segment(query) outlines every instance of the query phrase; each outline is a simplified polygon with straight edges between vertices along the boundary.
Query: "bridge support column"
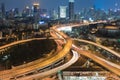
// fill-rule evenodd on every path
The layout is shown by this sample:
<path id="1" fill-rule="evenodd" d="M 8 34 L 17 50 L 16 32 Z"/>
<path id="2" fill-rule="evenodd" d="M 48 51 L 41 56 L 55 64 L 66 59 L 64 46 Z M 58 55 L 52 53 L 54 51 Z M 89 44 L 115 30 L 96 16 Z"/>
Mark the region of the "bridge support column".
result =
<path id="1" fill-rule="evenodd" d="M 63 80 L 63 76 L 61 75 L 63 75 L 61 71 L 58 71 L 58 78 L 59 80 Z"/>

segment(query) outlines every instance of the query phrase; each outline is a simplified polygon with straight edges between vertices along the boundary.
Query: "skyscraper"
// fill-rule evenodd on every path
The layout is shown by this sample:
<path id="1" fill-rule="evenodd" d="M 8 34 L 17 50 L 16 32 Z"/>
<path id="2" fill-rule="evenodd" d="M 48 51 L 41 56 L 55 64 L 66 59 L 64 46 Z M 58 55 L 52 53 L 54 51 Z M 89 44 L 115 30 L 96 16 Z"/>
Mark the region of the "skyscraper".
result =
<path id="1" fill-rule="evenodd" d="M 33 6 L 33 11 L 34 13 L 38 13 L 39 11 L 39 3 L 34 3 Z"/>
<path id="2" fill-rule="evenodd" d="M 34 22 L 35 23 L 34 28 L 37 29 L 38 29 L 38 23 L 40 19 L 40 12 L 39 3 L 37 2 L 36 1 L 33 5 L 33 10 Z"/>
<path id="3" fill-rule="evenodd" d="M 18 16 L 19 14 L 19 10 L 20 9 L 16 8 L 14 10 L 14 16 Z"/>
<path id="4" fill-rule="evenodd" d="M 74 19 L 74 0 L 69 0 L 69 19 L 72 20 Z"/>
<path id="5" fill-rule="evenodd" d="M 5 4 L 3 3 L 1 3 L 1 9 L 2 17 L 5 17 Z"/>
<path id="6" fill-rule="evenodd" d="M 59 13 L 59 18 L 66 18 L 67 16 L 67 6 L 59 6 L 59 11 L 58 9 Z"/>
<path id="7" fill-rule="evenodd" d="M 58 12 L 57 11 L 53 9 L 51 13 L 51 18 L 54 20 L 58 19 Z"/>
<path id="8" fill-rule="evenodd" d="M 24 16 L 29 16 L 33 15 L 32 12 L 32 10 L 28 7 L 30 6 L 26 6 L 23 11 L 22 14 Z"/>
<path id="9" fill-rule="evenodd" d="M 33 15 L 35 19 L 35 22 L 39 20 L 40 14 L 40 9 L 38 1 L 37 3 L 36 1 L 33 5 Z"/>

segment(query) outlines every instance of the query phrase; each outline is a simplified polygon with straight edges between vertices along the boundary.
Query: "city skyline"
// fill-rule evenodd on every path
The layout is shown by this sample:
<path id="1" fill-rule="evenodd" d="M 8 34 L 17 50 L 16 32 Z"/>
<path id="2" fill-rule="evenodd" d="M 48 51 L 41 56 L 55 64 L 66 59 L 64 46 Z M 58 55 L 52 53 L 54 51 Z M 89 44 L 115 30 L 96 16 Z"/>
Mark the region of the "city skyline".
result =
<path id="1" fill-rule="evenodd" d="M 68 6 L 68 4 L 69 0 L 58 0 L 60 1 L 56 0 L 51 0 L 53 1 L 47 0 L 28 0 L 30 1 L 26 0 L 23 1 L 19 0 L 20 1 L 12 0 L 8 1 L 10 0 L 0 0 L 0 3 L 5 3 L 6 9 L 7 10 L 9 10 L 13 8 L 19 8 L 20 11 L 24 9 L 26 5 L 27 6 L 30 6 L 30 8 L 35 1 L 36 1 L 40 3 L 40 7 L 43 8 L 50 10 L 53 9 L 58 9 L 58 6 L 62 6 L 60 5 L 64 6 Z M 86 0 L 75 0 L 75 11 L 77 12 L 81 11 L 79 10 L 83 8 L 88 8 L 94 6 L 98 9 L 100 8 L 101 9 L 106 9 L 104 10 L 109 9 L 111 9 L 120 8 L 119 0 L 88 0 L 90 1 Z M 105 4 L 108 3 L 110 4 Z"/>

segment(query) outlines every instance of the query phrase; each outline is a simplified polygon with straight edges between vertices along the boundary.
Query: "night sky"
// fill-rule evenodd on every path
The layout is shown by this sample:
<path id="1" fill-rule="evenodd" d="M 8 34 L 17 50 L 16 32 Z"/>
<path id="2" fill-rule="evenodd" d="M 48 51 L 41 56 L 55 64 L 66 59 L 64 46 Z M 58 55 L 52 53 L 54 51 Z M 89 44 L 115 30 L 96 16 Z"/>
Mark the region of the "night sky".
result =
<path id="1" fill-rule="evenodd" d="M 115 7 L 120 8 L 120 0 L 75 0 L 75 11 L 80 11 L 80 9 L 85 8 L 92 7 L 93 5 L 97 8 L 104 9 L 113 9 L 117 8 Z M 0 3 L 5 3 L 6 9 L 8 10 L 14 8 L 19 8 L 21 10 L 26 6 L 28 6 L 26 5 L 32 6 L 32 3 L 35 1 L 37 0 L 35 0 L 0 0 Z M 43 8 L 50 10 L 51 9 L 57 9 L 59 5 L 68 5 L 68 0 L 38 0 L 37 1 L 40 3 L 40 7 Z"/>

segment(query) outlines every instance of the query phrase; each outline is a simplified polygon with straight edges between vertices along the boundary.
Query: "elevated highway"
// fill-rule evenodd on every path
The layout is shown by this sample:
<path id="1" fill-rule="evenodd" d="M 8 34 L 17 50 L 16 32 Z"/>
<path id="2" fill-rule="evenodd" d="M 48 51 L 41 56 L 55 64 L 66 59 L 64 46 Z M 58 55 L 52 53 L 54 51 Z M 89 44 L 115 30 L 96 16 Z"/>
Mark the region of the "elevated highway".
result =
<path id="1" fill-rule="evenodd" d="M 64 58 L 69 52 L 71 48 L 78 52 L 78 53 L 87 57 L 91 59 L 104 67 L 114 73 L 118 75 L 119 77 L 120 75 L 120 66 L 115 64 L 100 57 L 96 55 L 95 55 L 88 51 L 80 50 L 79 47 L 73 44 L 72 45 L 72 39 L 68 37 L 68 36 L 63 33 L 58 31 L 56 28 L 52 28 L 55 32 L 59 39 L 65 40 L 63 41 L 66 43 L 63 49 L 64 50 L 62 50 L 58 53 L 59 54 L 39 64 L 33 65 L 25 68 L 13 70 L 4 72 L 0 72 L 0 79 L 5 80 L 11 80 L 9 79 L 13 77 L 13 80 L 17 79 L 20 80 L 28 80 L 36 78 L 38 78 L 41 76 L 39 75 L 46 76 L 47 76 L 52 73 L 56 73 L 59 69 L 60 70 L 64 69 L 76 62 L 78 58 L 78 54 L 77 53 L 73 53 L 73 58 L 67 63 L 55 68 L 51 69 L 51 66 L 55 67 L 53 65 L 57 63 L 61 60 L 64 59 Z M 104 49 L 112 54 L 118 56 L 116 57 L 120 57 L 120 55 L 117 53 L 103 46 L 93 43 L 92 43 L 88 41 L 73 39 L 73 40 L 78 41 L 85 43 L 94 45 L 98 47 L 100 47 Z M 9 45 L 5 45 L 5 46 L 0 48 L 1 49 L 5 49 L 3 48 L 10 47 L 12 45 L 19 44 L 17 43 L 22 43 L 22 40 L 21 42 L 17 42 L 13 44 L 12 43 Z M 46 70 L 43 70 L 44 68 L 48 70 L 46 73 Z M 31 41 L 32 39 L 31 40 L 27 40 L 27 41 Z M 75 58 L 76 56 L 76 60 Z"/>
<path id="2" fill-rule="evenodd" d="M 74 50 L 78 52 L 78 53 L 87 57 L 91 59 L 97 63 L 104 67 L 110 71 L 118 75 L 119 77 L 120 75 L 120 66 L 111 62 L 100 57 L 88 51 L 85 51 L 78 48 L 78 46 L 77 46 L 73 48 Z"/>
<path id="3" fill-rule="evenodd" d="M 82 55 L 83 55 L 91 59 L 96 62 L 110 71 L 118 75 L 119 77 L 120 75 L 120 65 L 116 64 L 101 57 L 97 55 L 95 55 L 92 53 L 88 51 L 80 50 L 79 47 L 73 44 L 72 46 L 72 50 L 73 49 Z M 120 58 L 120 54 L 104 46 L 98 44 L 90 41 L 77 39 L 72 39 L 75 41 L 77 41 L 89 44 L 99 47 L 105 50 L 118 57 L 119 58 Z M 63 33 L 60 34 L 66 38 L 70 38 L 68 36 Z M 57 27 L 54 27 L 54 29 L 57 29 Z M 59 26 L 58 29 L 60 28 Z M 66 27 L 65 25 L 64 27 Z"/>
<path id="4" fill-rule="evenodd" d="M 74 52 L 73 53 L 73 58 L 72 56 L 71 60 L 64 64 L 60 66 L 49 70 L 41 73 L 35 74 L 31 76 L 27 76 L 29 77 L 26 76 L 18 79 L 16 80 L 29 80 L 38 79 L 36 78 L 40 79 L 48 76 L 56 73 L 57 72 L 67 68 L 68 67 L 75 63 L 79 58 L 79 57 L 78 53 Z"/>
<path id="5" fill-rule="evenodd" d="M 120 58 L 120 54 L 116 52 L 115 51 L 108 48 L 99 44 L 89 41 L 80 39 L 73 39 L 73 40 L 85 43 L 93 45 L 101 48 L 107 51 L 116 56 Z"/>
<path id="6" fill-rule="evenodd" d="M 63 59 L 64 59 L 64 58 L 69 52 L 72 44 L 72 40 L 71 39 L 67 39 L 66 42 L 65 46 L 64 47 L 58 54 L 59 55 L 56 55 L 49 59 L 45 61 L 35 65 L 28 66 L 28 67 L 12 69 L 11 70 L 3 71 L 0 72 L 0 79 L 5 80 L 10 80 L 10 78 L 16 78 L 17 76 L 21 77 L 19 76 L 24 76 L 28 75 L 33 74 L 36 72 L 40 72 L 42 70 L 47 67 L 49 67 L 50 70 L 52 68 L 50 66 L 54 67 L 55 63 L 56 64 Z M 3 49 L 17 44 L 22 43 L 29 41 L 36 40 L 42 40 L 38 38 L 34 38 L 36 39 L 32 39 L 20 41 L 9 44 L 1 47 L 0 49 Z M 44 39 L 43 37 L 42 39 Z"/>

